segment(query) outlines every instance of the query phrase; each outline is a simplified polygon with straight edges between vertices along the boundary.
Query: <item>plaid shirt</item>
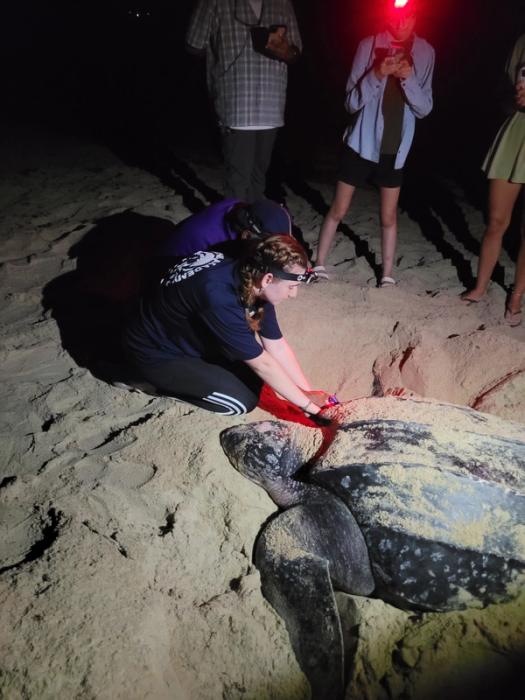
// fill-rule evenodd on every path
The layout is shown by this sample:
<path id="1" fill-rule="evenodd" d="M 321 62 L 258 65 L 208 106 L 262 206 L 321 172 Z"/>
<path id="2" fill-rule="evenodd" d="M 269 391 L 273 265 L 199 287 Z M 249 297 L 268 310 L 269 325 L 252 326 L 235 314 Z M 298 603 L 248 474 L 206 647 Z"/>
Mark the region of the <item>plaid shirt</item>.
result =
<path id="1" fill-rule="evenodd" d="M 187 44 L 196 49 L 206 51 L 208 89 L 213 100 L 220 124 L 229 127 L 278 127 L 283 125 L 287 80 L 287 63 L 265 57 L 252 49 L 250 27 L 258 25 L 268 27 L 273 24 L 283 24 L 287 26 L 288 41 L 301 49 L 301 40 L 295 15 L 290 0 L 263 0 L 260 20 L 255 16 L 249 0 L 200 0 L 192 16 L 186 38 Z"/>

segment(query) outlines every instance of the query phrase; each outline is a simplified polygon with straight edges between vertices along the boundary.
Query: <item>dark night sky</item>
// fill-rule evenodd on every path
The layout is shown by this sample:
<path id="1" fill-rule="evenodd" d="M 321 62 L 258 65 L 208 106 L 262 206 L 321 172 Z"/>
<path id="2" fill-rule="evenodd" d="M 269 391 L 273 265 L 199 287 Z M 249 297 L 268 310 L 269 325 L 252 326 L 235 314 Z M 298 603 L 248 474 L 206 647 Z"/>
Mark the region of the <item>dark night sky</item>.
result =
<path id="1" fill-rule="evenodd" d="M 213 116 L 206 98 L 203 64 L 184 52 L 184 36 L 189 14 L 195 3 L 191 0 L 154 0 L 139 2 L 116 0 L 49 0 L 21 0 L 4 11 L 0 31 L 6 118 L 14 122 L 42 122 L 58 128 L 82 129 L 107 139 L 115 132 L 132 134 L 133 139 L 153 138 L 174 145 L 201 137 L 204 130 L 213 132 Z M 419 144 L 441 159 L 457 162 L 460 152 L 479 162 L 501 118 L 499 92 L 505 58 L 512 41 L 525 30 L 525 2 L 521 0 L 422 0 L 417 30 L 437 48 L 434 113 L 418 126 Z M 346 120 L 342 105 L 345 80 L 358 39 L 372 30 L 380 15 L 380 0 L 295 0 L 294 4 L 306 47 L 301 62 L 291 69 L 287 122 L 284 140 L 294 154 L 339 141 Z M 136 7 L 151 14 L 133 21 L 127 10 Z"/>

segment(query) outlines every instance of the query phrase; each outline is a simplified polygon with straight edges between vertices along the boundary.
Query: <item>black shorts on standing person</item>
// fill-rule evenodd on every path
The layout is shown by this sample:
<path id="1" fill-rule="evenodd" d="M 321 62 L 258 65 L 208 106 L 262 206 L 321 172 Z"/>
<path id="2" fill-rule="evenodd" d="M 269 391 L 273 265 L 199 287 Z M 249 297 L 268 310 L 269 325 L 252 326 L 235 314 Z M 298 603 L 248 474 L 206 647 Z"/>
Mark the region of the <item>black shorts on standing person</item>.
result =
<path id="1" fill-rule="evenodd" d="M 340 159 L 337 180 L 355 187 L 364 187 L 367 183 L 371 183 L 379 187 L 400 187 L 403 179 L 403 169 L 395 169 L 395 155 L 387 154 L 381 154 L 378 162 L 370 161 L 363 158 L 347 145 L 343 143 L 343 150 Z"/>

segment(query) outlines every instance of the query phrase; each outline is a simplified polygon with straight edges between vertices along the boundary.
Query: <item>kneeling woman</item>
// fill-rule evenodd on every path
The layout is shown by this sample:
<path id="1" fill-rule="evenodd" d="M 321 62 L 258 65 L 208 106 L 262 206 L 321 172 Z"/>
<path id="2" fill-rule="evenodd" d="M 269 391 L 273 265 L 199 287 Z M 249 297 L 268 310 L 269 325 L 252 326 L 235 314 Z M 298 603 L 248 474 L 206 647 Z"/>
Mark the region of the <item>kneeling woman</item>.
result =
<path id="1" fill-rule="evenodd" d="M 216 252 L 198 252 L 171 268 L 151 295 L 142 301 L 139 314 L 126 331 L 125 345 L 132 362 L 143 379 L 154 385 L 159 393 L 173 396 L 205 409 L 226 415 L 247 413 L 256 407 L 262 383 L 266 383 L 279 394 L 309 414 L 316 415 L 329 397 L 324 391 L 313 391 L 290 347 L 280 331 L 274 307 L 284 300 L 296 297 L 299 285 L 309 280 L 312 273 L 307 270 L 307 255 L 297 241 L 289 235 L 274 235 L 256 243 L 247 257 L 240 261 L 231 260 Z"/>

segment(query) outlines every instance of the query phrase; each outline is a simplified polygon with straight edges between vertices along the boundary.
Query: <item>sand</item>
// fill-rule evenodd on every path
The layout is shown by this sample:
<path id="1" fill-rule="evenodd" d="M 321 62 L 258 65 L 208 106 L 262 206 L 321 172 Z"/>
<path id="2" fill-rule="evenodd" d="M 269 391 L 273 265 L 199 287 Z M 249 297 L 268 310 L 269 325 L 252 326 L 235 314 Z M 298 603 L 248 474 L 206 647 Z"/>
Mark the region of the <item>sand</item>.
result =
<path id="1" fill-rule="evenodd" d="M 68 352 L 68 318 L 79 326 L 95 310 L 80 306 L 60 315 L 48 298 L 58 281 L 77 278 L 83 264 L 82 243 L 97 229 L 109 238 L 120 220 L 146 226 L 159 219 L 172 224 L 189 215 L 188 200 L 149 172 L 127 165 L 103 146 L 46 132 L 11 130 L 2 141 L 0 203 L 3 221 L 0 233 L 2 430 L 0 486 L 0 696 L 7 699 L 133 698 L 171 699 L 308 698 L 308 685 L 295 660 L 284 625 L 261 595 L 259 576 L 252 562 L 253 544 L 262 524 L 276 509 L 265 493 L 232 469 L 218 443 L 221 429 L 268 418 L 260 408 L 244 418 L 224 419 L 180 403 L 121 390 L 101 380 L 81 352 Z M 485 301 L 467 308 L 457 300 L 462 288 L 454 262 L 422 234 L 417 223 L 401 213 L 396 288 L 377 289 L 371 264 L 347 237 L 339 235 L 330 260 L 336 273 L 332 282 L 311 285 L 278 310 L 282 326 L 314 385 L 337 393 L 341 401 L 382 394 L 401 386 L 406 393 L 470 406 L 525 425 L 525 327 L 511 329 L 503 324 L 504 290 L 494 283 Z M 378 600 L 339 595 L 340 608 L 358 615 L 358 650 L 349 685 L 349 698 L 481 697 L 518 676 L 525 651 L 525 598 L 481 611 L 425 615 L 403 612 Z M 286 203 L 312 249 L 322 219 L 315 201 L 330 202 L 332 185 L 309 181 L 311 197 L 286 189 Z M 346 222 L 378 261 L 379 247 L 376 193 L 361 191 Z M 197 155 L 186 161 L 193 200 L 205 204 L 209 188 L 220 190 L 220 171 L 215 160 Z M 452 184 L 448 185 L 474 239 L 481 239 L 483 217 Z M 468 267 L 477 261 L 441 219 L 444 240 Z M 124 275 L 125 269 L 107 267 L 99 254 L 99 285 Z M 513 265 L 504 252 L 501 261 L 510 283 Z M 100 236 L 95 254 L 106 244 Z"/>

